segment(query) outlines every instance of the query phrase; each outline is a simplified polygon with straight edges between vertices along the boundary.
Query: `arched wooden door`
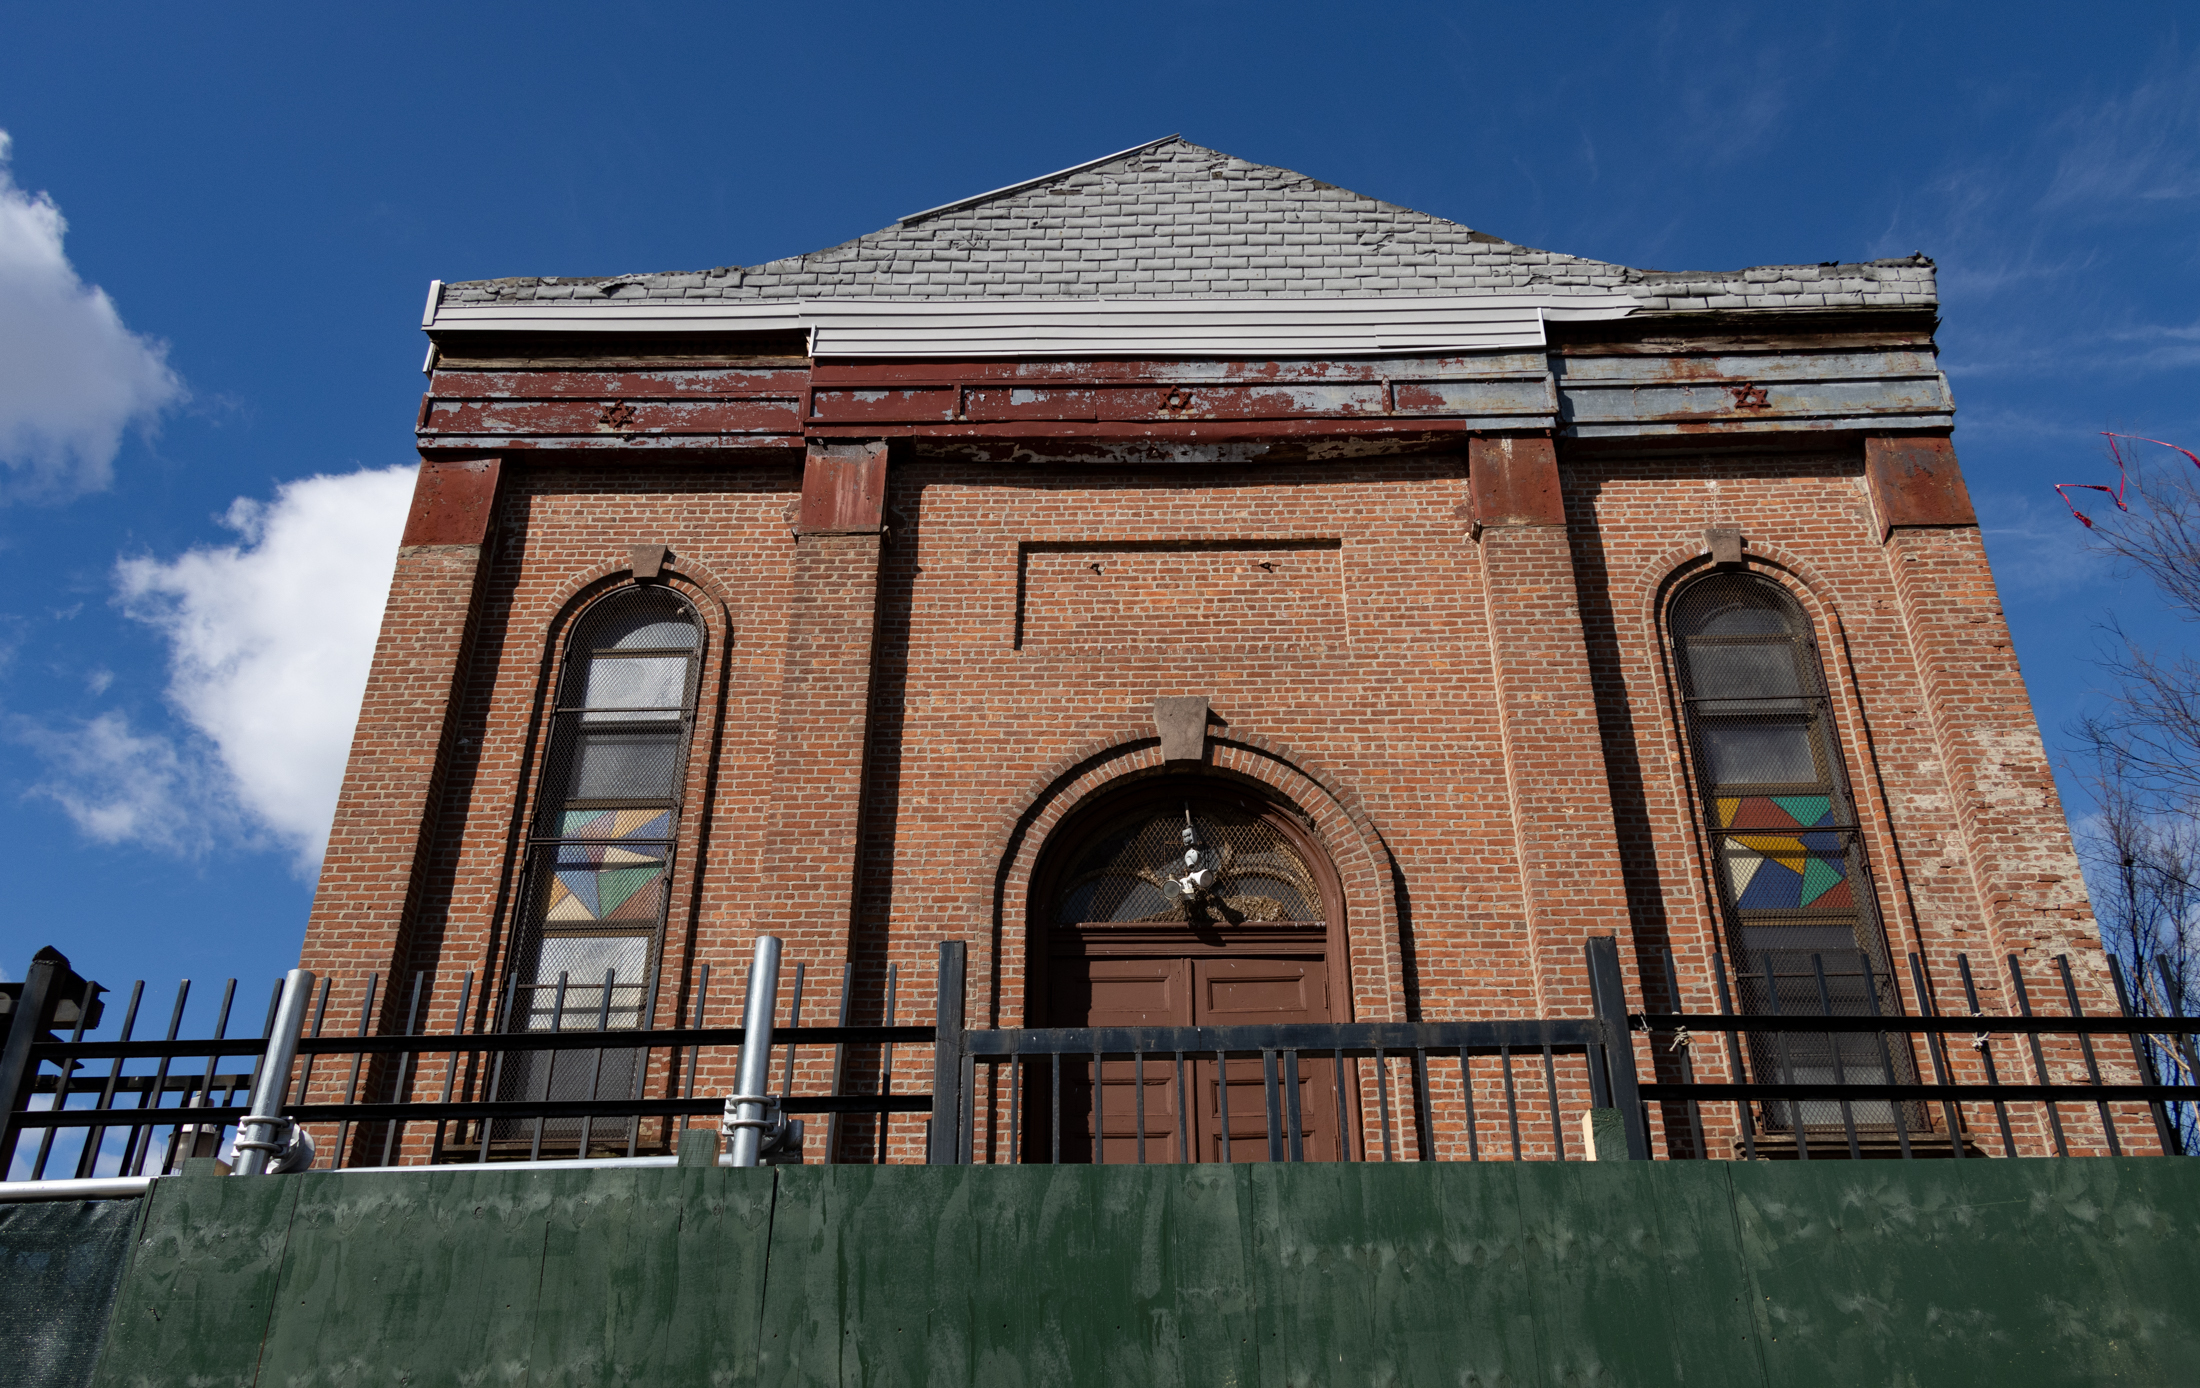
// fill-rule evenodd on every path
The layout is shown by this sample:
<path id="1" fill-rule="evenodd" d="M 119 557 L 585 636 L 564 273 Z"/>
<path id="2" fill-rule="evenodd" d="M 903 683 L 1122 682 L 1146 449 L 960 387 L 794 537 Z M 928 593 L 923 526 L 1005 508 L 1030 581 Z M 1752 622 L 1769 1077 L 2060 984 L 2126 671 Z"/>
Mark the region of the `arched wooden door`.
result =
<path id="1" fill-rule="evenodd" d="M 1074 819 L 1054 836 L 1032 897 L 1035 1026 L 1211 1026 L 1347 1020 L 1349 1009 L 1335 942 L 1341 938 L 1341 898 L 1332 869 L 1305 827 L 1280 806 L 1213 782 L 1167 783 L 1117 796 Z M 1265 1083 L 1260 1060 L 1187 1057 L 1182 1075 L 1166 1054 L 1144 1062 L 1107 1060 L 1100 1074 L 1101 1161 L 1138 1161 L 1142 1130 L 1146 1162 L 1223 1161 L 1225 1109 L 1232 1161 L 1268 1159 Z M 1334 1063 L 1308 1057 L 1299 1064 L 1301 1139 L 1308 1160 L 1338 1160 L 1340 1136 Z M 1064 1057 L 1059 1124 L 1061 1160 L 1092 1162 L 1094 1103 L 1091 1062 Z M 1028 1160 L 1047 1161 L 1055 1149 L 1055 1118 L 1047 1075 L 1037 1076 L 1022 1145 Z"/>

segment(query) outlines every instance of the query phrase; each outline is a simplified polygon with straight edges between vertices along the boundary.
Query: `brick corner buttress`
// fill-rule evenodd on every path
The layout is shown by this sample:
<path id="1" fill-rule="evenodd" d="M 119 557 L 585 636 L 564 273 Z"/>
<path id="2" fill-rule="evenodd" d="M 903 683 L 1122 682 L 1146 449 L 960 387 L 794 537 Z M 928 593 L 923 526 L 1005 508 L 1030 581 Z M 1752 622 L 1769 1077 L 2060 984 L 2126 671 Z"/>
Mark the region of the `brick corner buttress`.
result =
<path id="1" fill-rule="evenodd" d="M 497 457 L 422 460 L 308 923 L 301 964 L 316 973 L 348 980 L 377 972 L 386 979 L 406 967 L 450 751 L 450 737 L 478 612 L 487 549 L 497 505 L 501 463 Z M 334 990 L 340 1003 L 361 996 L 349 983 Z M 385 1008 L 398 998 L 397 988 L 382 989 Z"/>

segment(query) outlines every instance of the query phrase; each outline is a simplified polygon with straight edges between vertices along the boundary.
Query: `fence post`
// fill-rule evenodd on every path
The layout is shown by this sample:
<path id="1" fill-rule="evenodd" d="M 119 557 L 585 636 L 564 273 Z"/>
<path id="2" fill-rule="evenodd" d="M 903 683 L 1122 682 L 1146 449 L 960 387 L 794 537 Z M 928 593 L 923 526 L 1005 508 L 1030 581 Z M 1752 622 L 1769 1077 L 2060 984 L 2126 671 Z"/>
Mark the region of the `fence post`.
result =
<path id="1" fill-rule="evenodd" d="M 960 1091 L 962 1072 L 966 947 L 962 941 L 947 941 L 940 944 L 931 1124 L 928 1136 L 927 1164 L 960 1164 L 967 1160 L 961 1133 L 962 1098 Z"/>
<path id="2" fill-rule="evenodd" d="M 2183 1155 L 2176 1131 L 2169 1121 L 2165 1104 L 2156 1100 L 2148 1105 L 2164 1155 Z M 2132 1033 L 2127 1038 L 2140 1069 L 2141 1082 L 2151 1086 L 2161 1084 L 2151 1049 L 2151 1039 Z M 2128 1019 L 2134 1016 L 2129 999 L 2129 992 L 2120 963 L 2114 953 L 2103 950 L 2114 987 L 2120 1014 Z"/>
<path id="3" fill-rule="evenodd" d="M 1606 1035 L 1605 1050 L 1609 1065 L 1612 1103 L 1619 1109 L 1624 1124 L 1629 1160 L 1648 1160 L 1651 1156 L 1648 1132 L 1638 1088 L 1638 1080 L 1615 934 L 1591 937 L 1585 944 L 1586 961 L 1590 977 L 1593 1007 Z"/>
<path id="4" fill-rule="evenodd" d="M 290 1074 L 317 978 L 307 969 L 288 970 L 269 1036 L 268 1046 L 250 1102 L 250 1114 L 240 1122 L 236 1150 L 237 1175 L 265 1174 L 273 1158 L 288 1147 L 288 1137 L 277 1138 L 290 1126 L 281 1113 L 289 1088 Z"/>
<path id="5" fill-rule="evenodd" d="M 765 1128 L 771 1125 L 765 1110 L 773 1101 L 769 1093 L 769 1066 L 782 942 L 776 937 L 761 934 L 756 940 L 745 999 L 744 1037 L 738 1065 L 731 1126 L 730 1162 L 733 1167 L 757 1166 Z"/>
<path id="6" fill-rule="evenodd" d="M 71 973 L 67 959 L 49 945 L 39 950 L 30 964 L 13 1009 L 4 1049 L 0 1054 L 0 1126 L 0 1179 L 10 1170 L 18 1136 L 16 1113 L 28 1107 L 32 1087 L 30 1080 L 36 1069 L 29 1050 L 42 1032 L 49 1012 L 55 1001 L 55 985 Z"/>

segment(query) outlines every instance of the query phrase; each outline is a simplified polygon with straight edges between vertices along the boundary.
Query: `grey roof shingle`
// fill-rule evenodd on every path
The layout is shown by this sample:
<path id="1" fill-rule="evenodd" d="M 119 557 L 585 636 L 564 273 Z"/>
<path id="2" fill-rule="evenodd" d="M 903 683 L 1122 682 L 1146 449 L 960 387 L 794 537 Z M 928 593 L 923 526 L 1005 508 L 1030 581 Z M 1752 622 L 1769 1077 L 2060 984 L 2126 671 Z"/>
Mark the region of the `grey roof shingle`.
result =
<path id="1" fill-rule="evenodd" d="M 1624 290 L 1650 311 L 1717 308 L 1931 307 L 1937 304 L 1934 265 L 1923 256 L 1863 263 L 1759 267 L 1728 272 L 1647 271 L 1520 246 L 1453 222 L 1335 188 L 1289 170 L 1254 164 L 1171 137 L 1109 159 L 921 214 L 841 245 L 752 267 L 591 278 L 511 278 L 445 284 L 444 305 L 635 299 L 755 302 L 800 298 L 1302 297 L 1310 294 L 1433 295 L 1578 290 Z"/>

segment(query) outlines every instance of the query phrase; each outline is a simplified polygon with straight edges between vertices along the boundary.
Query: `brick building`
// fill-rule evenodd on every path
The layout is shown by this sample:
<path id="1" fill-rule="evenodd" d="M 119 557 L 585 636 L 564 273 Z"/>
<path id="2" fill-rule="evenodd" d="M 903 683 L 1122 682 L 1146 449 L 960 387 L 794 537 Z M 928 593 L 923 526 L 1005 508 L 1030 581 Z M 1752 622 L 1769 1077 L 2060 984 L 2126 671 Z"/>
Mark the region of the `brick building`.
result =
<path id="1" fill-rule="evenodd" d="M 1580 1015 L 1588 1008 L 1583 941 L 1616 933 L 1632 1005 L 1657 1010 L 1967 1010 L 2015 1010 L 2008 956 L 2035 991 L 2116 1006 L 2063 818 L 1950 440 L 1954 408 L 1936 363 L 1934 266 L 1918 259 L 1691 273 L 1648 272 L 1542 251 L 1172 138 L 913 216 L 837 247 L 760 266 L 596 279 L 517 278 L 433 287 L 419 482 L 303 954 L 338 983 L 325 1025 L 479 1030 L 691 1022 L 706 963 L 722 1010 L 755 935 L 778 934 L 813 982 L 810 1005 L 877 1022 L 894 968 L 902 1016 L 927 1015 L 936 943 L 968 941 L 974 1026 Z M 1926 1054 L 1870 1054 L 1862 1033 L 1803 1055 L 1804 1071 L 1914 1075 Z M 1857 1115 L 1946 1145 L 1937 1113 Z M 1322 1151 L 1360 1142 L 1349 1118 L 1315 1135 Z M 1642 1043 L 1645 1073 L 1679 1063 Z"/>

